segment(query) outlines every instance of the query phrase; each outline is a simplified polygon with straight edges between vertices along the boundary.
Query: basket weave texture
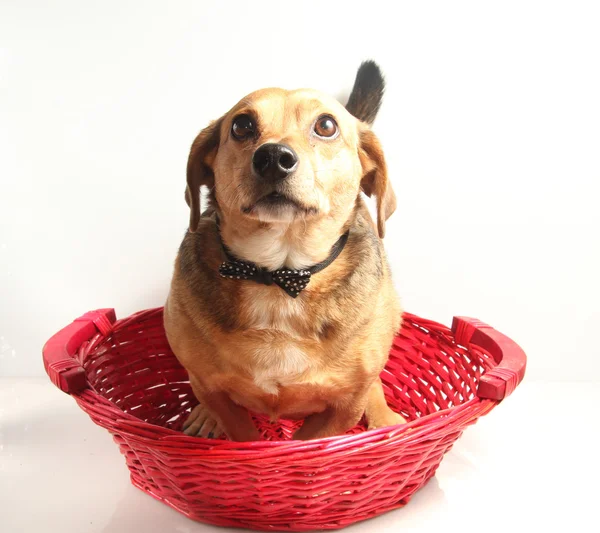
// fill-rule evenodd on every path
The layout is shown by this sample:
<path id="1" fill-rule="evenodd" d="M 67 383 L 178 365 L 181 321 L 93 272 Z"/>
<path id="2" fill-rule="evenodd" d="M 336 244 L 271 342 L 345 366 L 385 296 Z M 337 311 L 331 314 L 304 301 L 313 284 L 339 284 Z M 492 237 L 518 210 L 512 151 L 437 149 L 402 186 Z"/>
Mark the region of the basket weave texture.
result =
<path id="1" fill-rule="evenodd" d="M 143 311 L 114 323 L 95 321 L 100 332 L 74 350 L 73 361 L 85 370 L 86 387 L 72 396 L 94 422 L 110 431 L 126 460 L 134 485 L 193 519 L 212 524 L 264 530 L 297 531 L 340 528 L 402 506 L 434 475 L 442 458 L 465 429 L 499 402 L 476 396 L 481 375 L 497 365 L 489 352 L 472 344 L 469 348 L 459 345 L 449 327 L 409 314 L 404 315 L 403 327 L 395 339 L 386 368 L 381 375 L 388 404 L 408 420 L 407 424 L 367 431 L 363 421 L 345 435 L 306 442 L 289 440 L 301 422 L 281 421 L 274 423 L 259 415 L 253 417 L 264 440 L 244 443 L 188 437 L 181 433 L 182 424 L 197 402 L 191 390 L 187 374 L 169 348 L 163 327 L 162 308 Z"/>

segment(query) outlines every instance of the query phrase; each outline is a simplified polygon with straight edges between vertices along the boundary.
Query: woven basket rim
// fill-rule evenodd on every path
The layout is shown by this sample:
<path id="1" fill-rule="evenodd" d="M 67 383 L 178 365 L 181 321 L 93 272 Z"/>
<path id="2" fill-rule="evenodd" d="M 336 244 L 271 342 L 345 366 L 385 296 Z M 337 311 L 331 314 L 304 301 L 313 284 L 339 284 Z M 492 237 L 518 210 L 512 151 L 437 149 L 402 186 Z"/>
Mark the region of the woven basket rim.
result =
<path id="1" fill-rule="evenodd" d="M 368 450 L 370 446 L 412 440 L 416 441 L 421 437 L 429 439 L 438 426 L 446 434 L 451 426 L 462 427 L 492 410 L 499 401 L 480 398 L 476 395 L 464 403 L 429 414 L 400 425 L 367 430 L 351 435 L 343 435 L 307 441 L 281 440 L 238 442 L 210 439 L 188 436 L 176 430 L 146 422 L 123 410 L 96 391 L 89 383 L 87 389 L 72 395 L 83 410 L 89 414 L 93 413 L 98 424 L 112 431 L 116 428 L 130 440 L 152 448 L 187 450 L 192 454 L 200 452 L 203 458 L 209 460 L 220 460 L 224 457 L 248 460 L 253 457 L 261 460 L 270 455 L 276 456 L 294 454 L 301 454 L 304 461 L 314 454 L 316 459 L 324 449 L 329 453 L 344 454 Z M 88 341 L 84 341 L 78 351 L 85 356 L 119 328 L 162 312 L 163 306 L 137 312 L 116 321 L 108 334 L 98 333 Z M 404 313 L 403 318 L 426 330 L 430 328 L 451 331 L 443 324 L 409 313 Z M 110 423 L 103 423 L 107 410 L 110 414 Z"/>

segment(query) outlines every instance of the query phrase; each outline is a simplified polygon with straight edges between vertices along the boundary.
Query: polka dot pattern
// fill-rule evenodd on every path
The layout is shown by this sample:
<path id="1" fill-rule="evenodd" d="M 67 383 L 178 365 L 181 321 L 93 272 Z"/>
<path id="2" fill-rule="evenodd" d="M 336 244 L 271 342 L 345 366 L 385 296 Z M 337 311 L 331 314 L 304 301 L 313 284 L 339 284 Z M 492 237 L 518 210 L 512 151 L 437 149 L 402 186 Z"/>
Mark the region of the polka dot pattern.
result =
<path id="1" fill-rule="evenodd" d="M 223 244 L 226 260 L 219 266 L 219 274 L 224 278 L 234 280 L 250 280 L 260 284 L 269 285 L 276 284 L 290 296 L 296 298 L 308 285 L 312 275 L 321 271 L 333 262 L 343 250 L 349 237 L 349 231 L 346 231 L 333 246 L 329 258 L 307 269 L 296 270 L 285 268 L 273 271 L 269 271 L 252 263 L 235 258 Z"/>
<path id="2" fill-rule="evenodd" d="M 219 272 L 221 277 L 234 280 L 251 280 L 262 284 L 269 285 L 273 283 L 279 286 L 289 295 L 294 298 L 298 296 L 301 291 L 305 289 L 310 281 L 311 276 L 311 272 L 307 270 L 282 269 L 269 272 L 250 263 L 237 260 L 230 260 L 222 263 L 219 268 Z"/>

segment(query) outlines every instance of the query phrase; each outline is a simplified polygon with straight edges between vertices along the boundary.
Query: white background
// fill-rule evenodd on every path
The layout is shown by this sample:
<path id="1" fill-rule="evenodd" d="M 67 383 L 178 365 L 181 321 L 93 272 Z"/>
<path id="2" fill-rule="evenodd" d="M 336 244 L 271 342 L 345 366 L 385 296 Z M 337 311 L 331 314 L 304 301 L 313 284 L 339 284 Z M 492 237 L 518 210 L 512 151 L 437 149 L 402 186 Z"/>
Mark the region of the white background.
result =
<path id="1" fill-rule="evenodd" d="M 90 308 L 115 307 L 119 316 L 164 303 L 176 251 L 187 224 L 187 209 L 183 200 L 184 172 L 188 149 L 196 133 L 247 93 L 262 86 L 314 87 L 345 98 L 361 59 L 376 58 L 387 76 L 388 90 L 375 130 L 383 142 L 400 207 L 390 221 L 386 244 L 405 309 L 449 324 L 453 314 L 475 315 L 516 339 L 529 355 L 528 380 L 592 380 L 600 377 L 600 281 L 600 194 L 600 16 L 596 2 L 361 2 L 190 2 L 0 1 L 0 376 L 42 375 L 41 346 L 50 335 Z"/>
<path id="2" fill-rule="evenodd" d="M 596 522 L 600 385 L 600 61 L 600 3 L 572 1 L 436 2 L 262 1 L 55 1 L 0 0 L 0 522 L 7 532 L 123 533 L 216 532 L 181 516 L 131 486 L 124 463 L 108 432 L 96 426 L 43 375 L 41 346 L 53 333 L 90 308 L 115 307 L 120 317 L 165 302 L 174 258 L 189 219 L 183 196 L 188 149 L 197 132 L 250 91 L 264 86 L 313 87 L 346 98 L 361 59 L 377 59 L 387 76 L 388 90 L 375 130 L 383 142 L 399 202 L 385 241 L 405 309 L 448 324 L 455 313 L 479 317 L 517 340 L 529 355 L 528 376 L 513 396 L 465 432 L 445 458 L 435 476 L 405 508 L 347 529 L 349 533 L 413 531 L 508 531 L 512 529 L 587 530 Z"/>

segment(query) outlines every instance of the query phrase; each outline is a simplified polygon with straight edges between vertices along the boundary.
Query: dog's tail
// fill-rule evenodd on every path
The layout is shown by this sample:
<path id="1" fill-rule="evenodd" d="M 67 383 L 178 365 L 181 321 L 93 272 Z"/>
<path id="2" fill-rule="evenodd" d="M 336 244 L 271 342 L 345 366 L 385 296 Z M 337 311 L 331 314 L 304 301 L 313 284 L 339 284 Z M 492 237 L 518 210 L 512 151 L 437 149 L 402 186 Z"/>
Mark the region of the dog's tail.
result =
<path id="1" fill-rule="evenodd" d="M 345 108 L 355 117 L 371 125 L 374 121 L 379 110 L 382 100 L 385 87 L 385 82 L 379 66 L 373 60 L 367 60 L 362 63 L 357 72 L 353 88 Z"/>

